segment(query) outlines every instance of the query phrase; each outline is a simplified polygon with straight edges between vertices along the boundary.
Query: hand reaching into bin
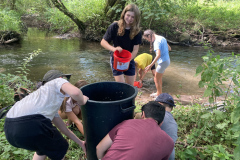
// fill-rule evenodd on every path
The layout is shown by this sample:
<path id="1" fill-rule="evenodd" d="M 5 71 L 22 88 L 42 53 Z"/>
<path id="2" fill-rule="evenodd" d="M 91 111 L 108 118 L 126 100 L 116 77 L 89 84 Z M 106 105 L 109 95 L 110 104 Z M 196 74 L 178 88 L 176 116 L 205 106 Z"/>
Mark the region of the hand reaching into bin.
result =
<path id="1" fill-rule="evenodd" d="M 88 97 L 84 96 L 81 90 L 73 85 L 63 78 L 63 77 L 67 75 L 57 70 L 50 70 L 44 75 L 43 79 L 42 86 L 13 105 L 11 109 L 7 113 L 4 126 L 5 135 L 9 143 L 15 147 L 35 151 L 33 159 L 44 159 L 48 157 L 51 159 L 63 159 L 67 151 L 69 146 L 68 142 L 62 135 L 59 130 L 69 138 L 80 145 L 85 153 L 86 151 L 84 141 L 80 140 L 73 132 L 68 129 L 63 121 L 59 116 L 58 111 L 62 103 L 64 98 L 70 96 L 75 99 L 80 105 L 87 103 Z M 17 127 L 11 127 L 13 126 L 19 126 Z"/>

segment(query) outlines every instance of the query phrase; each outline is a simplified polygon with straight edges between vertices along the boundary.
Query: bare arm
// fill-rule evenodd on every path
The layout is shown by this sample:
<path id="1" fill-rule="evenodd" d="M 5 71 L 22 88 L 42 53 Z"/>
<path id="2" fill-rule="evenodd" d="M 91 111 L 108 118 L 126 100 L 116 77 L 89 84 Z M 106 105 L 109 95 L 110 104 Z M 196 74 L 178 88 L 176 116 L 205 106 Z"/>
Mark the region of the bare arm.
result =
<path id="1" fill-rule="evenodd" d="M 139 45 L 134 45 L 133 49 L 132 54 L 131 60 L 135 58 L 137 54 L 139 49 Z"/>
<path id="2" fill-rule="evenodd" d="M 99 143 L 96 148 L 96 151 L 98 159 L 102 159 L 106 153 L 106 152 L 111 146 L 113 142 L 112 141 L 108 133 Z"/>
<path id="3" fill-rule="evenodd" d="M 117 49 L 120 53 L 122 50 L 122 48 L 120 47 L 114 47 L 108 43 L 105 39 L 102 39 L 100 43 L 103 48 L 104 46 L 104 48 L 113 52 L 115 52 Z"/>
<path id="4" fill-rule="evenodd" d="M 149 65 L 145 68 L 145 72 L 148 72 L 151 68 L 153 65 L 153 63 L 154 65 L 161 56 L 161 52 L 160 49 L 157 49 L 156 52 L 156 56 L 150 65 Z"/>
<path id="5" fill-rule="evenodd" d="M 66 93 L 70 96 L 75 100 L 76 100 L 79 105 L 83 105 L 86 104 L 86 103 L 89 98 L 83 95 L 82 91 L 70 83 L 64 83 L 61 88 L 61 90 L 65 93 Z"/>
<path id="6" fill-rule="evenodd" d="M 78 129 L 82 134 L 83 136 L 84 134 L 83 125 L 82 124 L 78 117 L 75 115 L 73 111 L 69 112 L 66 112 L 66 114 L 69 120 L 70 119 L 73 123 L 74 121 L 74 123 L 77 127 Z"/>
<path id="7" fill-rule="evenodd" d="M 140 72 L 142 72 L 138 74 L 140 74 L 140 82 L 142 83 L 143 80 L 147 72 L 143 72 L 145 71 L 141 69 Z"/>
<path id="8" fill-rule="evenodd" d="M 71 131 L 67 128 L 65 124 L 61 118 L 62 117 L 54 117 L 52 121 L 53 123 L 62 133 L 75 142 L 82 148 L 85 153 L 86 153 L 85 142 L 81 140 Z"/>
<path id="9" fill-rule="evenodd" d="M 168 50 L 171 51 L 171 48 L 168 43 Z"/>

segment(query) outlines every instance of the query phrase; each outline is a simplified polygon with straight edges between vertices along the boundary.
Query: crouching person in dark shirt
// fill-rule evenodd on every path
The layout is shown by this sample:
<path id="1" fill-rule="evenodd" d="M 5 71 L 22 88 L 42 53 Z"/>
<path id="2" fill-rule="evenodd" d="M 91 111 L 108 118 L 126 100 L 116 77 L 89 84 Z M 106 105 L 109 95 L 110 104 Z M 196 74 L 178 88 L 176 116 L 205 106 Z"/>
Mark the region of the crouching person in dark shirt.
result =
<path id="1" fill-rule="evenodd" d="M 158 103 L 159 102 L 151 101 L 146 104 L 142 106 L 142 119 L 136 119 L 126 120 L 114 127 L 100 142 L 97 146 L 96 149 L 98 159 L 107 160 L 117 159 L 120 160 L 138 160 L 142 159 L 153 160 L 162 160 L 160 159 L 166 160 L 168 159 L 174 147 L 174 143 L 171 137 L 166 134 L 159 126 L 161 126 L 165 115 L 165 107 Z"/>

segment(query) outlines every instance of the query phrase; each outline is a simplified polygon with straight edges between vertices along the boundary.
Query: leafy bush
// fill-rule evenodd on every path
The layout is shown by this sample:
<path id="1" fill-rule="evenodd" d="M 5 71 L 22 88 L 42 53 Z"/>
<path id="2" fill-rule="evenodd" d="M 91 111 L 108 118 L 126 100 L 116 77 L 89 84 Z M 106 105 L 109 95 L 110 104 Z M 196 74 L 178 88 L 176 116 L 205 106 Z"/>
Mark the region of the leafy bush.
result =
<path id="1" fill-rule="evenodd" d="M 232 111 L 234 107 L 233 106 L 227 107 L 222 111 L 215 109 L 211 112 L 207 111 L 207 107 L 205 107 L 198 104 L 191 106 L 185 106 L 177 107 L 174 111 L 173 115 L 176 120 L 179 129 L 178 132 L 178 139 L 176 143 L 176 159 L 212 159 L 216 158 L 225 159 L 231 159 L 233 156 L 234 147 L 233 142 L 236 141 L 236 137 L 234 137 L 234 133 L 231 130 L 232 124 L 230 119 Z"/>
<path id="2" fill-rule="evenodd" d="M 0 10 L 0 31 L 15 31 L 20 32 L 21 25 L 20 16 L 17 12 L 12 10 L 10 11 L 4 10 Z"/>
<path id="3" fill-rule="evenodd" d="M 240 106 L 240 96 L 239 98 L 240 87 L 239 83 L 240 79 L 239 75 L 240 71 L 240 62 L 238 56 L 233 54 L 231 57 L 222 58 L 218 55 L 214 55 L 214 51 L 209 50 L 208 54 L 203 57 L 204 62 L 196 70 L 196 75 L 201 74 L 201 79 L 199 83 L 199 87 L 205 87 L 204 97 L 209 97 L 209 101 L 212 105 L 206 107 L 199 105 L 178 107 L 174 111 L 174 116 L 179 126 L 179 130 L 178 134 L 179 138 L 176 144 L 176 154 L 179 159 L 233 159 L 231 158 L 239 159 L 240 157 Z M 222 106 L 217 106 L 216 97 L 225 95 L 225 99 Z"/>
<path id="4" fill-rule="evenodd" d="M 18 74 L 16 75 L 8 74 L 4 74 L 0 73 L 0 89 L 1 87 L 0 94 L 0 109 L 6 106 L 14 104 L 14 96 L 15 90 L 13 89 L 21 87 L 27 88 L 30 90 L 32 90 L 36 88 L 34 83 L 27 79 L 27 77 L 29 69 L 26 68 L 30 65 L 29 63 L 32 59 L 40 53 L 41 53 L 41 49 L 36 51 L 31 52 L 33 53 L 29 53 L 29 57 L 24 58 L 23 62 L 16 72 Z"/>
<path id="5" fill-rule="evenodd" d="M 219 30 L 234 29 L 238 29 L 240 17 L 240 13 L 239 9 L 240 5 L 237 1 L 224 1 L 226 0 L 220 1 L 216 0 L 210 1 L 190 0 L 192 1 L 181 1 L 177 0 L 178 6 L 179 4 L 179 9 L 174 11 L 173 13 L 180 19 L 182 19 L 182 22 L 189 20 L 194 20 L 195 22 L 199 22 L 205 26 L 205 28 L 209 28 L 215 30 Z"/>

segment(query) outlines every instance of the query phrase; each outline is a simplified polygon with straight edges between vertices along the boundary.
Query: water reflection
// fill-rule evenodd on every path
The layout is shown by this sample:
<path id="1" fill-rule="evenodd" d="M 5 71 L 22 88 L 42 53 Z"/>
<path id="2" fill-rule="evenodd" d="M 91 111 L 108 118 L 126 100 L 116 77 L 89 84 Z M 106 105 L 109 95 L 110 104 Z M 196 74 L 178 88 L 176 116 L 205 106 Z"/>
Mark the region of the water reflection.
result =
<path id="1" fill-rule="evenodd" d="M 33 81 L 40 80 L 47 71 L 51 69 L 57 69 L 62 71 L 65 73 L 72 73 L 71 82 L 74 83 L 80 79 L 86 80 L 90 83 L 104 81 L 114 81 L 109 63 L 110 56 L 107 50 L 103 49 L 98 42 L 91 42 L 74 39 L 59 39 L 53 38 L 45 32 L 34 29 L 29 29 L 28 33 L 21 44 L 10 47 L 0 47 L 0 71 L 6 73 L 15 73 L 16 69 L 23 61 L 23 59 L 35 50 L 41 49 L 43 53 L 39 55 L 28 64 L 32 65 L 27 68 L 30 69 L 29 78 Z M 166 92 L 174 94 L 197 94 L 203 91 L 196 86 L 200 77 L 194 77 L 196 67 L 202 63 L 202 58 L 207 52 L 201 47 L 171 46 L 172 50 L 170 53 L 171 63 L 164 74 L 163 81 L 163 92 Z M 222 56 L 230 56 L 233 50 L 230 49 L 216 48 L 216 51 Z M 139 54 L 144 52 L 149 53 L 149 45 L 144 45 L 140 47 Z M 149 72 L 146 77 L 145 81 L 154 84 L 152 74 Z M 156 88 L 149 88 L 154 91 Z M 49 37 L 46 37 L 47 34 Z"/>

